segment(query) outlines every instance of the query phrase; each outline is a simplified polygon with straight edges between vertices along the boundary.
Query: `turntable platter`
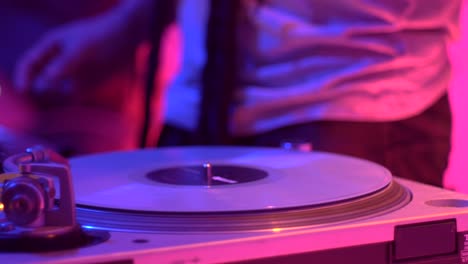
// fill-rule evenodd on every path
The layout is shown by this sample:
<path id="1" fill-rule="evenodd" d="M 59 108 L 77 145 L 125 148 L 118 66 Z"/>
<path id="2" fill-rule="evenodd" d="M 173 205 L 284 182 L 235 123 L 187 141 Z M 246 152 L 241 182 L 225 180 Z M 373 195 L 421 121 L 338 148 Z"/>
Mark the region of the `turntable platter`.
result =
<path id="1" fill-rule="evenodd" d="M 186 147 L 182 148 L 165 148 L 141 150 L 128 152 L 117 152 L 77 157 L 70 160 L 75 189 L 77 205 L 100 208 L 146 212 L 188 213 L 253 211 L 318 206 L 346 201 L 373 194 L 386 187 L 392 182 L 391 173 L 383 167 L 368 161 L 334 154 L 317 152 L 309 153 L 270 148 L 218 147 Z M 203 164 L 210 164 L 213 170 L 211 187 L 206 185 Z"/>

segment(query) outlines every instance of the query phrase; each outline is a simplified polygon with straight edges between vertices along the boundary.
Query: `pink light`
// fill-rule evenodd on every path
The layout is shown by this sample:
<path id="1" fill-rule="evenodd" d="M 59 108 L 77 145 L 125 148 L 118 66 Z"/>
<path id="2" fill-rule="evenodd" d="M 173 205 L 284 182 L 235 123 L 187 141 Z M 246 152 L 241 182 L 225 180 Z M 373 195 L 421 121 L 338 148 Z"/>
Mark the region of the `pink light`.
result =
<path id="1" fill-rule="evenodd" d="M 465 132 L 468 131 L 468 121 L 467 112 L 468 92 L 466 88 L 468 81 L 468 51 L 466 48 L 468 45 L 468 4 L 463 4 L 460 21 L 461 29 L 461 33 L 459 39 L 449 47 L 449 51 L 453 66 L 453 76 L 449 94 L 451 99 L 453 115 L 453 129 L 452 150 L 449 167 L 446 172 L 445 186 L 461 192 L 468 193 L 468 180 L 465 175 L 468 171 L 468 164 L 465 159 L 468 155 L 468 139 Z"/>

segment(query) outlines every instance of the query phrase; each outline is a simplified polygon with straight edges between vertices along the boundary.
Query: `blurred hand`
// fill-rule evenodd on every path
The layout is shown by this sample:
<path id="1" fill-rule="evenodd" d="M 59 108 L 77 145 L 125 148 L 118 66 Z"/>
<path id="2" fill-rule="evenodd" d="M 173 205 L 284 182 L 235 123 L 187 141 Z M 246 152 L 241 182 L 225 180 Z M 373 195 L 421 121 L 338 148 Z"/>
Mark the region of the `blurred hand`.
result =
<path id="1" fill-rule="evenodd" d="M 18 62 L 15 74 L 15 86 L 20 91 L 41 94 L 48 92 L 63 94 L 70 93 L 79 88 L 79 84 L 106 78 L 112 71 L 126 63 L 131 62 L 136 46 L 137 39 L 132 38 L 132 30 L 124 20 L 114 15 L 105 15 L 65 25 L 48 33 L 27 51 Z"/>
<path id="2" fill-rule="evenodd" d="M 34 123 L 36 113 L 27 100 L 18 95 L 13 91 L 13 87 L 9 79 L 4 76 L 0 70 L 0 145 L 3 139 L 4 140 L 1 136 L 2 134 L 1 130 L 1 126 L 4 126 L 14 131 L 26 131 L 30 130 Z"/>

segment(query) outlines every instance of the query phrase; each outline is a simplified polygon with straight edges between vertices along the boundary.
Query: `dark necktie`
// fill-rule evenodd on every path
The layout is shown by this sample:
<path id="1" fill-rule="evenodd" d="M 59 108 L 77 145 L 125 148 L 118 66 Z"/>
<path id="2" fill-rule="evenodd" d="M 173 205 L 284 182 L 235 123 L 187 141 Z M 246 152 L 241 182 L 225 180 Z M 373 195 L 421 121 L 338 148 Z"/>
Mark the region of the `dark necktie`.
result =
<path id="1" fill-rule="evenodd" d="M 161 45 L 161 42 L 164 32 L 170 23 L 175 19 L 176 11 L 179 1 L 175 0 L 160 0 L 154 1 L 153 6 L 152 15 L 149 30 L 151 49 L 148 60 L 147 70 L 144 90 L 143 107 L 143 117 L 139 144 L 141 148 L 156 145 L 156 139 L 152 139 L 150 136 L 150 132 L 152 125 L 151 107 L 153 102 L 153 96 L 159 94 L 158 90 L 162 88 L 155 85 L 155 76 L 158 72 L 159 68 L 159 57 Z"/>
<path id="2" fill-rule="evenodd" d="M 237 35 L 236 30 L 237 18 L 241 3 L 239 0 L 210 0 L 210 12 L 207 29 L 206 48 L 207 55 L 206 62 L 202 75 L 201 106 L 199 115 L 197 132 L 194 144 L 211 145 L 226 145 L 230 143 L 229 126 L 229 114 L 234 90 L 237 85 L 237 67 L 238 63 L 236 50 L 237 42 Z"/>

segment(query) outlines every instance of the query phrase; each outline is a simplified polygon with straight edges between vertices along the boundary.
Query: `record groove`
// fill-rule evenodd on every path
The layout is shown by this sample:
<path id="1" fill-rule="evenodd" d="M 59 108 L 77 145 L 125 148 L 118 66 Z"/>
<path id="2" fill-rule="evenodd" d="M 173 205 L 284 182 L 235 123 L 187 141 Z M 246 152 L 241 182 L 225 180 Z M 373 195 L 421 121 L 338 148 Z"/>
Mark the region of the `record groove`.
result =
<path id="1" fill-rule="evenodd" d="M 369 217 L 373 217 L 391 212 L 403 207 L 411 201 L 411 193 L 401 185 L 393 181 L 388 187 L 373 194 L 343 202 L 327 204 L 318 206 L 283 209 L 277 209 L 241 212 L 209 213 L 180 213 L 158 212 L 141 212 L 121 210 L 105 210 L 81 205 L 77 209 L 77 218 L 80 223 L 87 226 L 112 230 L 139 232 L 222 232 L 257 231 L 280 228 L 292 228 L 328 225 L 352 221 Z"/>

